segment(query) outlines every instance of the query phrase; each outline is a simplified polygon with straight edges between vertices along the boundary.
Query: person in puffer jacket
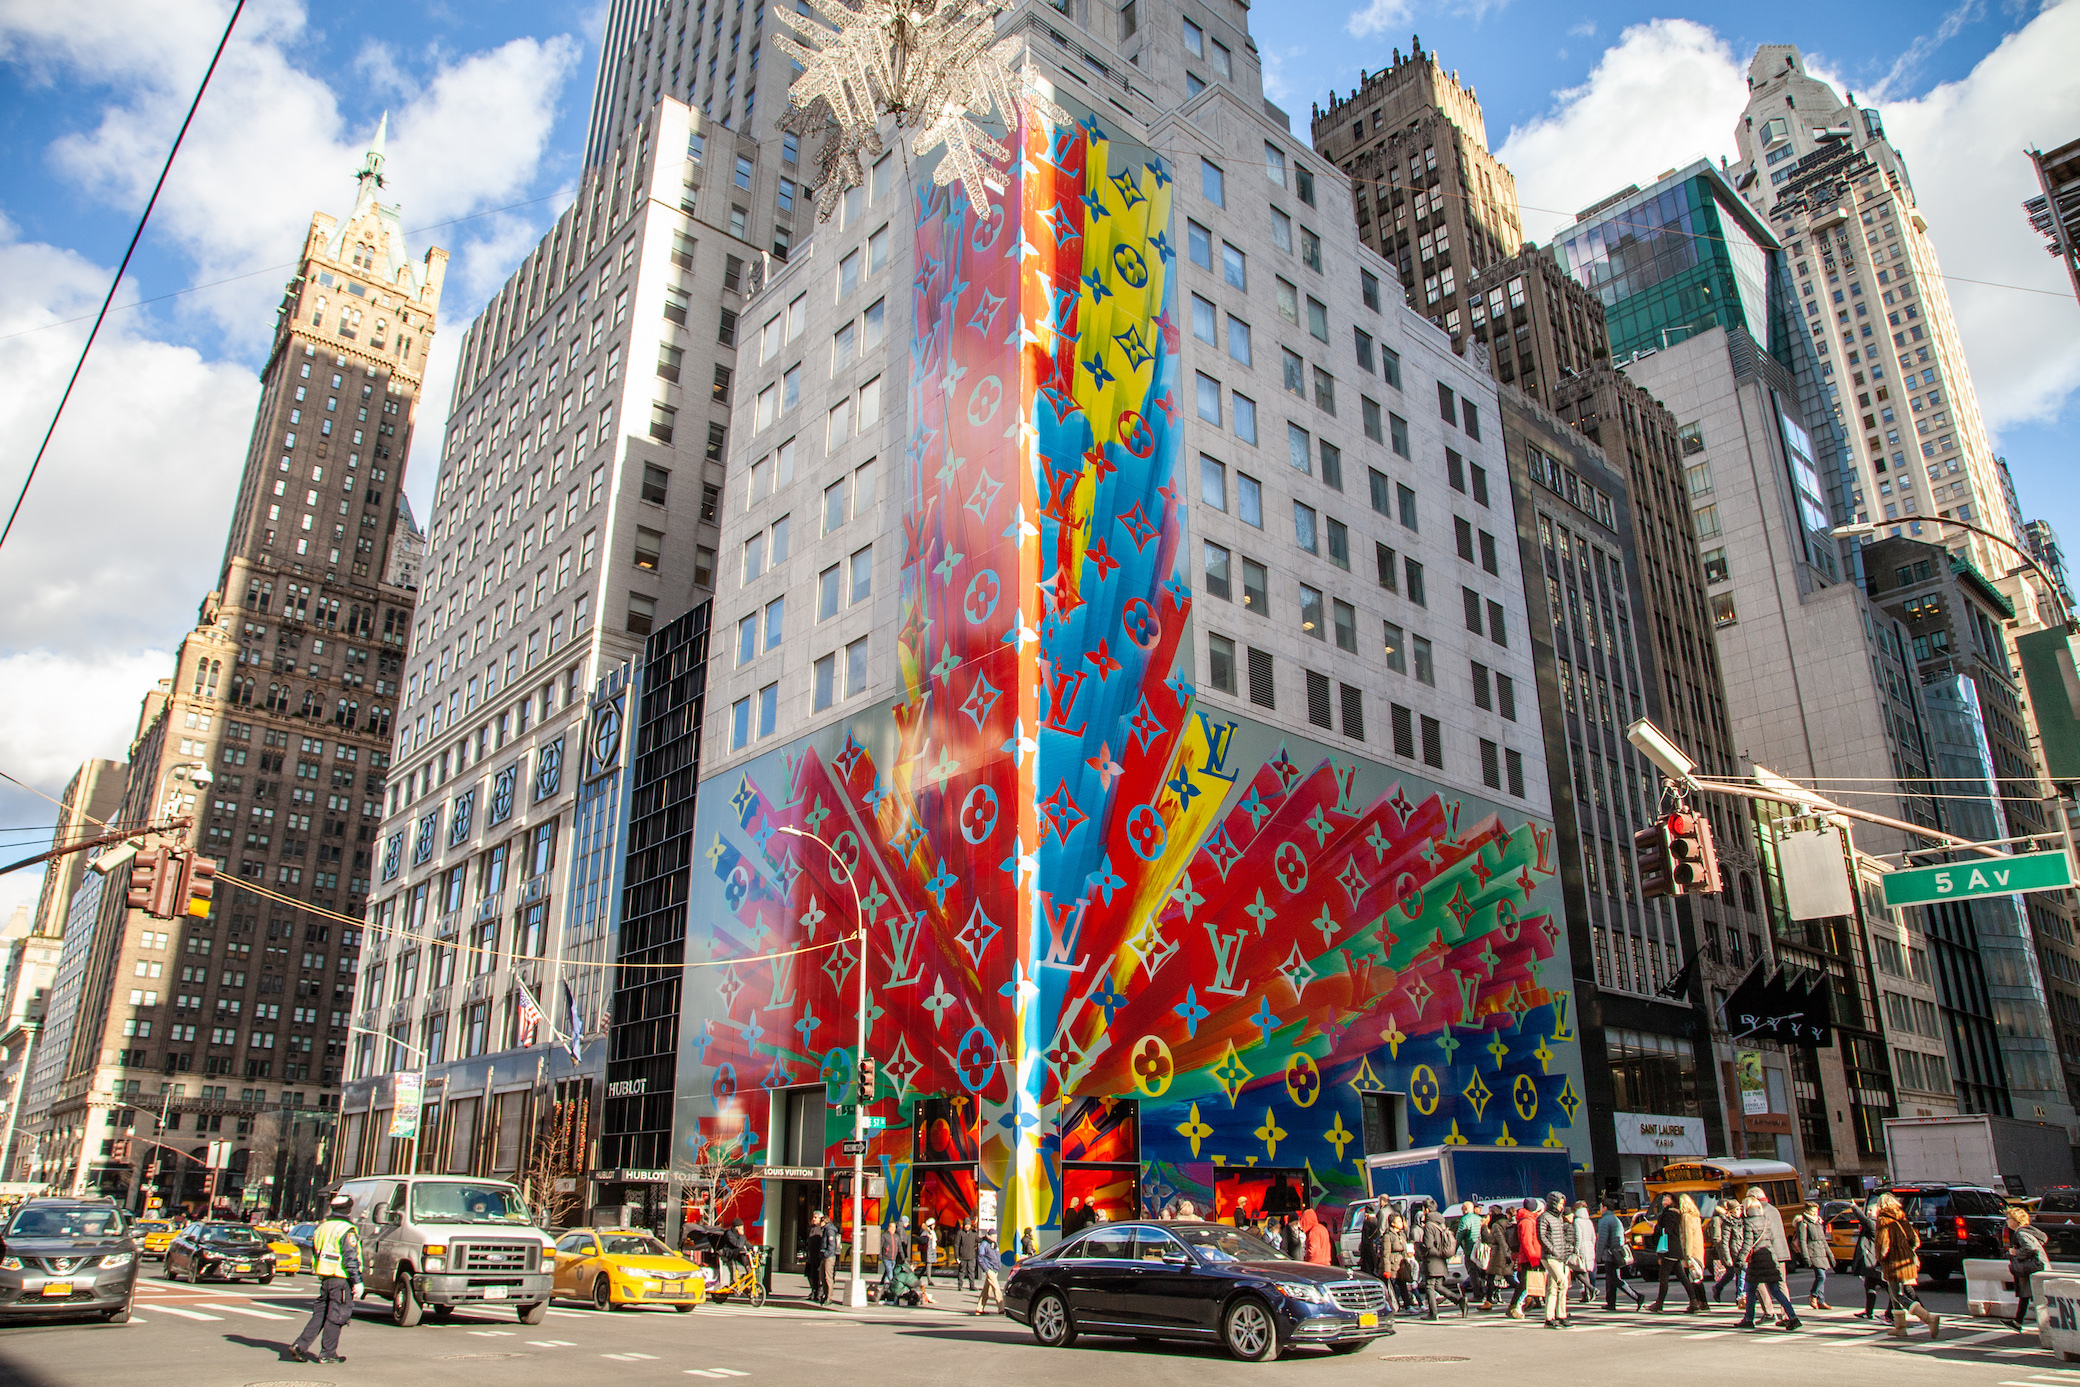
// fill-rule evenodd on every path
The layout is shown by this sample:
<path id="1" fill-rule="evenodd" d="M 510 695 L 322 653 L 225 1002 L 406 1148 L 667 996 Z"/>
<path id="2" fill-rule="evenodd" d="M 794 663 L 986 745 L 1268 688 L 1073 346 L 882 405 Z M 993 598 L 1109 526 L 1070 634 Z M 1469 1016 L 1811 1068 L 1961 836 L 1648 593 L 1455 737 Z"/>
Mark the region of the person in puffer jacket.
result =
<path id="1" fill-rule="evenodd" d="M 1536 1217 L 1536 1231 L 1546 1285 L 1544 1304 L 1545 1327 L 1552 1329 L 1566 1328 L 1567 1321 L 1569 1282 L 1574 1262 L 1578 1255 L 1575 1230 L 1565 1194 L 1555 1191 L 1547 1194 L 1544 1207 Z"/>
<path id="2" fill-rule="evenodd" d="M 1529 1272 L 1541 1268 L 1542 1252 L 1536 1225 L 1539 1202 L 1528 1198 L 1510 1217 L 1509 1248 L 1515 1272 L 1515 1293 L 1506 1312 L 1509 1318 L 1524 1319 L 1523 1306 L 1529 1295 Z"/>

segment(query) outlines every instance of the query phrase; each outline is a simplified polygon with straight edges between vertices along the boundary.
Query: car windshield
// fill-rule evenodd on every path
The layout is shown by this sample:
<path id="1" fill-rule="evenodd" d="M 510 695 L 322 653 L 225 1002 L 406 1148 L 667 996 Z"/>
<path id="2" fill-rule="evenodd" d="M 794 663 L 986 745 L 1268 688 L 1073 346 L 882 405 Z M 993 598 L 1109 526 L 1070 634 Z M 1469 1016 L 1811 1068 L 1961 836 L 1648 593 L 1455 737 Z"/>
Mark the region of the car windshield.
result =
<path id="1" fill-rule="evenodd" d="M 1910 1221 L 1921 1221 L 1932 1220 L 1948 1213 L 1951 1202 L 1950 1194 L 1946 1191 L 1896 1191 L 1897 1195 Z"/>
<path id="2" fill-rule="evenodd" d="M 253 1244 L 262 1241 L 261 1236 L 249 1227 L 237 1225 L 225 1225 L 206 1228 L 200 1234 L 201 1240 L 213 1243 L 224 1243 Z"/>
<path id="3" fill-rule="evenodd" d="M 1288 1260 L 1281 1251 L 1252 1233 L 1230 1227 L 1215 1225 L 1173 1226 L 1166 1230 L 1197 1251 L 1204 1260 L 1215 1263 L 1275 1261 Z"/>
<path id="4" fill-rule="evenodd" d="M 532 1221 L 530 1212 L 516 1191 L 504 1185 L 461 1181 L 418 1182 L 411 1187 L 411 1214 L 414 1221 L 510 1224 L 526 1224 Z"/>
<path id="5" fill-rule="evenodd" d="M 670 1256 L 675 1255 L 659 1241 L 653 1238 L 636 1235 L 605 1235 L 601 1240 L 607 1256 Z"/>
<path id="6" fill-rule="evenodd" d="M 2058 1213 L 2063 1214 L 2080 1213 L 2080 1191 L 2068 1190 L 2051 1190 L 2044 1194 L 2038 1207 L 2039 1213 Z"/>
<path id="7" fill-rule="evenodd" d="M 93 1239 L 114 1236 L 123 1231 L 120 1212 L 109 1208 L 26 1208 L 17 1213 L 8 1230 L 9 1238 L 48 1238 Z"/>

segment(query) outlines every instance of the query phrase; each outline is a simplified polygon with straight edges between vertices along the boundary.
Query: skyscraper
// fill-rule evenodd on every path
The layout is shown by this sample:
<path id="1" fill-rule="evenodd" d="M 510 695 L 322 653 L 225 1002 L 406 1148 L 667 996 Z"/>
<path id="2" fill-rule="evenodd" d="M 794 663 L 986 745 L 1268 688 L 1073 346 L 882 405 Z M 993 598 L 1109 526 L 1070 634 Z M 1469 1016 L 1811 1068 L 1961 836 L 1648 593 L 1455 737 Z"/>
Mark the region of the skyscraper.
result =
<path id="1" fill-rule="evenodd" d="M 1390 68 L 1362 75 L 1359 88 L 1312 111 L 1313 148 L 1339 167 L 1351 181 L 1359 238 L 1393 265 L 1409 304 L 1447 332 L 1456 350 L 1463 349 L 1468 321 L 1466 287 L 1489 263 L 1517 254 L 1523 240 L 1513 174 L 1489 151 L 1482 109 L 1475 93 L 1415 40 L 1406 59 L 1397 48 Z"/>
<path id="2" fill-rule="evenodd" d="M 1967 553 L 1980 571 L 2005 575 L 2017 564 L 2012 554 L 1982 536 L 1925 522 L 1954 515 L 2018 544 L 1927 221 L 1919 209 L 1904 155 L 1886 137 L 1879 110 L 1841 99 L 1829 84 L 1808 74 L 1796 46 L 1762 45 L 1749 65 L 1749 104 L 1734 132 L 1742 158 L 1727 174 L 1785 248 L 1794 291 L 1782 330 L 1802 334 L 1819 358 L 1822 387 L 1847 444 L 1852 480 L 1846 502 L 1855 520 L 1881 523 L 1884 533 L 1930 538 Z"/>
<path id="3" fill-rule="evenodd" d="M 356 197 L 345 219 L 315 213 L 281 304 L 219 578 L 179 651 L 175 673 L 146 698 L 122 807 L 133 822 L 192 816 L 186 844 L 223 867 L 207 912 L 164 923 L 126 908 L 123 878 L 76 893 L 53 1006 L 64 1007 L 70 1037 L 45 1086 L 46 1174 L 140 1199 L 138 1168 L 156 1162 L 155 1188 L 170 1204 L 202 1204 L 203 1172 L 193 1160 L 139 1147 L 128 1164 L 100 1159 L 102 1128 L 176 1143 L 202 1131 L 234 1140 L 239 1155 L 215 1197 L 238 1208 L 268 1208 L 281 1178 L 271 1134 L 282 1109 L 337 1107 L 360 929 L 387 769 L 392 713 L 415 594 L 386 581 L 420 386 L 436 322 L 447 254 L 435 248 L 413 259 L 395 206 L 383 205 L 385 141 L 380 128 L 356 176 Z"/>

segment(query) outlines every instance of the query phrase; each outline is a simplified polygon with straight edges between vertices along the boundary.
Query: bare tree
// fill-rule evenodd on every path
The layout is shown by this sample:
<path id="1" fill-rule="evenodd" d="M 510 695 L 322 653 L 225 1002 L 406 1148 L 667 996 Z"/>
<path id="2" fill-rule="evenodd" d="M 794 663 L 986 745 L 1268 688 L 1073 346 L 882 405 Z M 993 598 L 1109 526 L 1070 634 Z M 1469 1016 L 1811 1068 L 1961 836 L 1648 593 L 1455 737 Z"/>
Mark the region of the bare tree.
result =
<path id="1" fill-rule="evenodd" d="M 539 1224 L 546 1227 L 568 1226 L 582 1213 L 576 1178 L 582 1171 L 586 1134 L 589 1129 L 589 1100 L 581 1095 L 547 1104 L 535 1126 L 520 1173 L 520 1187 Z M 560 1188 L 564 1180 L 572 1182 L 569 1189 Z"/>

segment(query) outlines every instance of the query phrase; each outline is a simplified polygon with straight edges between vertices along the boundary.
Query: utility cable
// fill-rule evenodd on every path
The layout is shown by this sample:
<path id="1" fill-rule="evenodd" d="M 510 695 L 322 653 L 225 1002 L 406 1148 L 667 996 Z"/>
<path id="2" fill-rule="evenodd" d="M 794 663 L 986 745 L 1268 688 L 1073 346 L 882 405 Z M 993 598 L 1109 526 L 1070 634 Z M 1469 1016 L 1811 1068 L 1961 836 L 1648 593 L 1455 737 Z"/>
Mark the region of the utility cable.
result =
<path id="1" fill-rule="evenodd" d="M 24 502 L 111 304 L 140 240 L 186 134 L 244 7 L 245 0 L 236 0 L 233 12 L 183 121 L 89 333 L 4 526 L 0 528 L 0 546 L 4 546 Z"/>

